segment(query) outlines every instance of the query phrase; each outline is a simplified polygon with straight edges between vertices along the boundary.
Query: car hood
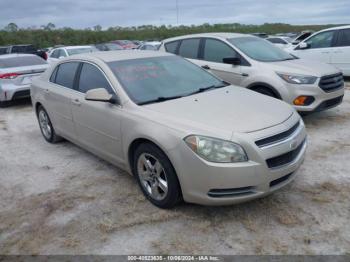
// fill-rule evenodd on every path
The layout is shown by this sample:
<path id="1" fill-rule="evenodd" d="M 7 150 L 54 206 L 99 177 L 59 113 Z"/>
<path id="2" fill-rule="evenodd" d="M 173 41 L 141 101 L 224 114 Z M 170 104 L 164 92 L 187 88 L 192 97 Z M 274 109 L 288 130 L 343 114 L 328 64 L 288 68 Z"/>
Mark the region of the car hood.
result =
<path id="1" fill-rule="evenodd" d="M 165 124 L 178 128 L 193 128 L 193 131 L 198 129 L 214 133 L 220 130 L 231 133 L 240 132 L 246 133 L 260 130 L 277 125 L 287 120 L 295 111 L 291 106 L 282 101 L 263 95 L 257 93 L 244 88 L 232 86 L 227 87 L 173 100 L 148 105 L 143 107 L 150 113 L 158 113 L 157 118 Z"/>
<path id="2" fill-rule="evenodd" d="M 339 72 L 339 70 L 333 66 L 325 63 L 311 61 L 300 58 L 298 59 L 275 62 L 270 62 L 268 63 L 272 68 L 275 72 L 304 75 L 310 75 L 314 76 L 319 77 L 326 75 L 334 74 Z"/>

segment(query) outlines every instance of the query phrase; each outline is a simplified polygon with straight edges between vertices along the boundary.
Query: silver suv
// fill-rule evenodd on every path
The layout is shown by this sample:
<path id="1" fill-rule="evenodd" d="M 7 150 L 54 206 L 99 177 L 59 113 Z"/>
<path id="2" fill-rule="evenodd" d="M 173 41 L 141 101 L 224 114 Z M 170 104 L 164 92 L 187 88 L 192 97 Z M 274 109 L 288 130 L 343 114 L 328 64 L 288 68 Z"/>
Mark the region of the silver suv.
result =
<path id="1" fill-rule="evenodd" d="M 266 95 L 281 99 L 288 103 L 293 105 L 298 111 L 321 111 L 339 105 L 342 101 L 344 93 L 344 83 L 343 76 L 340 70 L 328 64 L 301 59 L 284 51 L 267 41 L 257 37 L 249 35 L 229 33 L 207 33 L 205 34 L 199 34 L 183 36 L 164 40 L 160 50 L 180 55 L 186 58 L 205 69 L 210 71 L 224 80 L 234 85 L 242 86 Z"/>

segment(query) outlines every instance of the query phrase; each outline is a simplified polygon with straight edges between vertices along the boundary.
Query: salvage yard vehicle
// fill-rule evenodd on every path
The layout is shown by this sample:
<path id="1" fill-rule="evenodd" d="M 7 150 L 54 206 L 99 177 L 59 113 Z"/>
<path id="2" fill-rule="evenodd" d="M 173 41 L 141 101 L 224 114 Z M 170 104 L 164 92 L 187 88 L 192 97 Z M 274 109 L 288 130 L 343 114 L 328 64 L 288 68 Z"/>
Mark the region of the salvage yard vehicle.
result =
<path id="1" fill-rule="evenodd" d="M 29 54 L 11 54 L 7 55 L 0 55 L 0 105 L 4 105 L 8 104 L 12 101 L 24 98 L 30 97 L 30 86 L 32 79 L 38 76 L 48 68 L 48 65 L 46 61 L 38 56 Z"/>
<path id="2" fill-rule="evenodd" d="M 88 46 L 64 46 L 57 48 L 54 49 L 50 52 L 49 57 L 48 59 L 49 63 L 56 62 L 61 59 L 72 55 L 80 54 L 85 53 L 89 53 L 99 51 L 96 47 L 86 45 Z"/>
<path id="3" fill-rule="evenodd" d="M 24 54 L 33 54 L 37 55 L 45 60 L 47 60 L 47 54 L 45 50 L 39 50 L 32 45 L 30 44 L 23 44 L 21 45 L 14 45 L 4 46 L 0 46 L 0 55 L 9 54 L 19 53 Z"/>
<path id="4" fill-rule="evenodd" d="M 120 46 L 120 45 L 113 43 L 99 43 L 101 44 L 96 44 L 95 47 L 100 51 L 109 51 L 122 50 L 125 49 Z"/>
<path id="5" fill-rule="evenodd" d="M 206 33 L 176 37 L 165 40 L 159 50 L 177 54 L 188 59 L 203 68 L 212 72 L 222 79 L 234 85 L 241 86 L 272 97 L 280 99 L 294 106 L 298 111 L 307 112 L 320 111 L 334 107 L 341 103 L 344 95 L 344 83 L 343 76 L 340 70 L 328 64 L 304 60 L 290 54 L 263 39 L 250 35 L 230 33 Z"/>
<path id="6" fill-rule="evenodd" d="M 350 76 L 350 25 L 338 27 L 330 28 L 315 33 L 301 42 L 297 46 L 293 46 L 287 49 L 286 50 L 299 57 L 314 61 L 318 61 L 330 64 L 338 68 L 342 71 L 345 76 Z"/>
<path id="7" fill-rule="evenodd" d="M 140 50 L 144 50 L 157 51 L 159 48 L 161 44 L 162 43 L 157 41 L 153 41 L 151 42 L 145 42 L 141 44 L 138 48 Z"/>
<path id="8" fill-rule="evenodd" d="M 183 198 L 187 202 L 209 205 L 218 205 L 242 202 L 264 196 L 286 185 L 296 177 L 296 171 L 303 161 L 307 144 L 305 126 L 299 114 L 289 105 L 279 100 L 239 87 L 233 87 L 185 59 L 163 52 L 128 50 L 122 51 L 100 52 L 78 55 L 61 60 L 33 82 L 31 90 L 32 103 L 35 110 L 43 137 L 50 143 L 58 142 L 62 136 L 134 175 L 146 197 L 155 205 L 162 208 L 171 208 Z"/>
<path id="9" fill-rule="evenodd" d="M 281 48 L 285 48 L 292 44 L 292 39 L 290 37 L 280 36 L 271 36 L 267 38 L 266 39 L 266 40 L 272 43 L 278 47 Z"/>

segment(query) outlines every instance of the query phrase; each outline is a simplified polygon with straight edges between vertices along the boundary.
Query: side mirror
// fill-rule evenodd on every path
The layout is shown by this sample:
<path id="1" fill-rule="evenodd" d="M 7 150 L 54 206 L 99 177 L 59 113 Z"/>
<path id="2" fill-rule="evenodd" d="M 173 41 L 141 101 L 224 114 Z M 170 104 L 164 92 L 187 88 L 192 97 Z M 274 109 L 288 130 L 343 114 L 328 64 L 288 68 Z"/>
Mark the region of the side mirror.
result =
<path id="1" fill-rule="evenodd" d="M 108 102 L 115 103 L 116 101 L 117 100 L 112 97 L 114 96 L 110 94 L 103 88 L 95 88 L 97 89 L 92 89 L 86 92 L 85 96 L 85 100 L 92 101 Z"/>
<path id="2" fill-rule="evenodd" d="M 298 48 L 301 49 L 306 49 L 310 47 L 310 45 L 308 43 L 304 42 L 300 43 L 300 44 Z"/>
<path id="3" fill-rule="evenodd" d="M 292 45 L 296 45 L 300 43 L 300 41 L 298 40 L 296 40 L 292 42 Z"/>
<path id="4" fill-rule="evenodd" d="M 240 65 L 241 63 L 241 59 L 238 57 L 230 57 L 228 58 L 223 58 L 223 63 L 228 64 L 236 65 Z"/>

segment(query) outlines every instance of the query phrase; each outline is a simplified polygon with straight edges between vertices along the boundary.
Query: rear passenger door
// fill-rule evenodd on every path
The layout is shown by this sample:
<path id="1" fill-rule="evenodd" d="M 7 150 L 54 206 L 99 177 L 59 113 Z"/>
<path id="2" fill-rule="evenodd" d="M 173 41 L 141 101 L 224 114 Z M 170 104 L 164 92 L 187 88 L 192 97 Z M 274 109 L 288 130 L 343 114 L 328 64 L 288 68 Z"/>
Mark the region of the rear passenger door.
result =
<path id="1" fill-rule="evenodd" d="M 121 136 L 120 130 L 121 128 L 121 108 L 117 105 L 106 102 L 90 101 L 85 100 L 85 95 L 88 90 L 99 88 L 105 88 L 107 92 L 113 95 L 116 95 L 108 79 L 102 70 L 96 65 L 88 63 L 82 63 L 77 79 L 77 92 L 71 102 L 72 104 L 72 111 L 75 127 L 79 142 L 93 152 L 113 162 L 122 163 Z"/>
<path id="2" fill-rule="evenodd" d="M 338 31 L 337 39 L 331 59 L 331 64 L 332 64 L 340 69 L 346 76 L 350 76 L 350 28 L 348 29 L 343 29 Z"/>
<path id="3" fill-rule="evenodd" d="M 59 133 L 70 139 L 75 140 L 76 136 L 71 109 L 71 99 L 75 96 L 77 92 L 74 88 L 74 84 L 77 72 L 80 62 L 67 62 L 61 64 L 56 67 L 52 74 L 50 78 L 50 83 L 48 87 L 44 91 L 45 100 L 47 103 L 45 107 L 48 111 L 51 120 L 52 120 L 54 127 L 57 131 Z"/>
<path id="4" fill-rule="evenodd" d="M 242 65 L 236 65 L 222 63 L 224 58 L 228 58 L 239 57 L 239 55 L 232 47 L 220 40 L 210 38 L 206 38 L 204 42 L 203 47 L 202 60 L 200 60 L 200 65 L 205 69 L 209 70 L 220 78 L 232 84 L 241 85 L 243 80 L 242 69 Z"/>

